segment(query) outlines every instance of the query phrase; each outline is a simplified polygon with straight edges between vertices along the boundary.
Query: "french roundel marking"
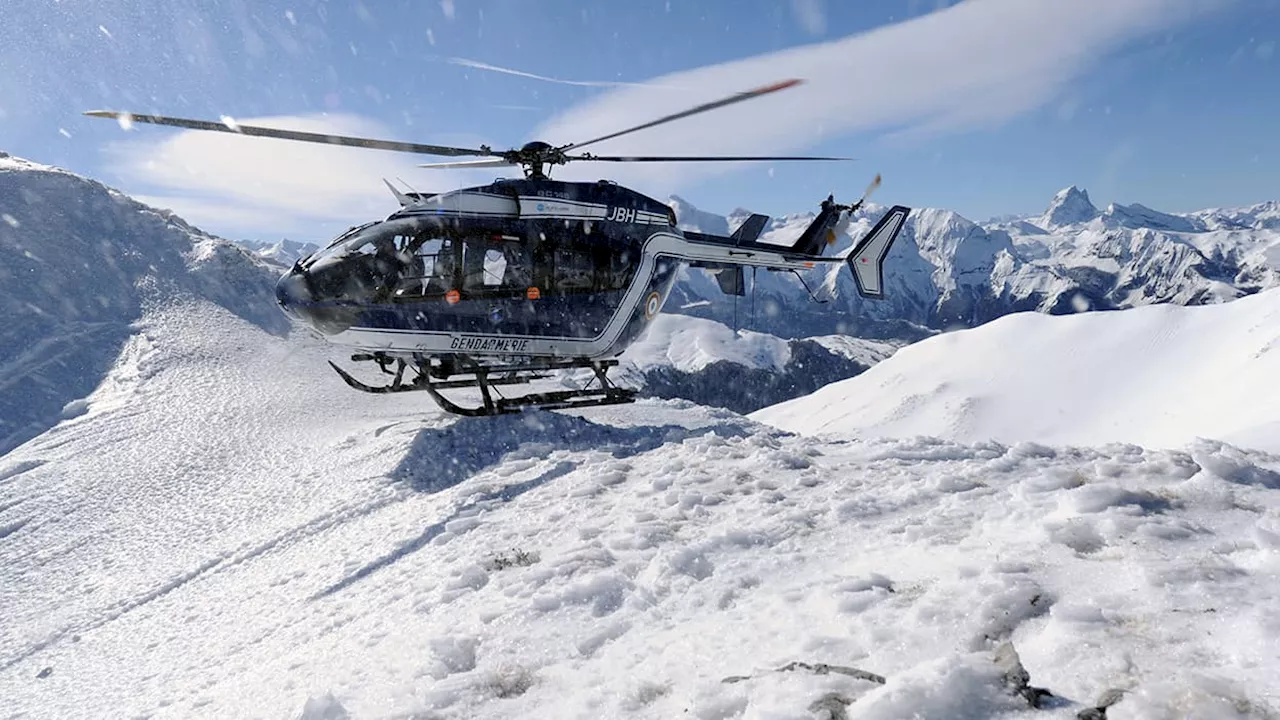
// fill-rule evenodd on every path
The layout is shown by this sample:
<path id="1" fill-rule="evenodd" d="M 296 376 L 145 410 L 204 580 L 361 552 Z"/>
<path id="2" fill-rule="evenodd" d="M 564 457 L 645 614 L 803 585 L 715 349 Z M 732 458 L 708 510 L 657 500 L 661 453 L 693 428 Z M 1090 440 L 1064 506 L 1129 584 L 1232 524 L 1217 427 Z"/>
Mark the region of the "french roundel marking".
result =
<path id="1" fill-rule="evenodd" d="M 647 319 L 652 317 L 657 314 L 660 304 L 660 297 L 658 292 L 652 292 L 645 301 L 645 314 Z"/>

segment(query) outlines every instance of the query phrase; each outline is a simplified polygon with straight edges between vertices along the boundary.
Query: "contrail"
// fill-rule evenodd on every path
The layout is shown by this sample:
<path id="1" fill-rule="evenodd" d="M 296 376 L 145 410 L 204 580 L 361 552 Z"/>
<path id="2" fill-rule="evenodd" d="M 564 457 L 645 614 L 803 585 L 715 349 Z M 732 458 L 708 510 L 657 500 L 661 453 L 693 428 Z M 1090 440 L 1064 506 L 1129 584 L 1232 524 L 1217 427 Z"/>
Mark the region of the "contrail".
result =
<path id="1" fill-rule="evenodd" d="M 597 87 L 655 87 L 649 84 L 614 81 L 584 81 L 556 78 L 493 65 L 464 58 L 452 57 L 447 59 L 447 63 L 471 68 L 495 72 L 554 83 L 576 86 Z"/>

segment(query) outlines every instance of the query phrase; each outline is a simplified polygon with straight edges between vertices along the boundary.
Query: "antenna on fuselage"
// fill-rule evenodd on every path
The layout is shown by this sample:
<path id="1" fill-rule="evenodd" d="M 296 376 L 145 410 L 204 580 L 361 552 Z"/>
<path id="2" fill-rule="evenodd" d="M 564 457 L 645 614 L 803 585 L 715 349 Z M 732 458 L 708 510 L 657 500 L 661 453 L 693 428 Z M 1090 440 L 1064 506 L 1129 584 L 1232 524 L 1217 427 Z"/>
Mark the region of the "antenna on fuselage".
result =
<path id="1" fill-rule="evenodd" d="M 385 178 L 383 178 L 384 183 L 394 195 L 396 199 L 403 208 L 413 203 L 413 199 L 400 191 Z M 402 184 L 405 181 L 401 180 Z"/>

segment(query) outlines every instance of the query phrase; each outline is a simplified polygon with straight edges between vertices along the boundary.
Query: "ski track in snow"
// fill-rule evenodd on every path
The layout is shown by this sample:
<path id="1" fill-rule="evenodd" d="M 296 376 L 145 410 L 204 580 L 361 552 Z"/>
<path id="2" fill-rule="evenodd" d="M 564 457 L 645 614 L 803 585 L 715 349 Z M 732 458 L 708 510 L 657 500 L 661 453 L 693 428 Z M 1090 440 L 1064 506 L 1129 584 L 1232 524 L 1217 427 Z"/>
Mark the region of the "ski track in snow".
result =
<path id="1" fill-rule="evenodd" d="M 1280 703 L 1280 458 L 1207 440 L 1158 452 L 1123 443 L 1089 448 L 912 438 L 827 440 L 790 435 L 727 412 L 674 401 L 481 419 L 443 417 L 425 398 L 367 396 L 347 390 L 322 364 L 330 351 L 307 339 L 279 340 L 212 306 L 191 304 L 149 314 L 84 412 L 0 459 L 0 695 L 17 717 L 457 717 L 813 718 L 822 702 L 855 718 L 1069 718 L 1109 687 L 1128 691 L 1108 718 L 1267 717 Z M 990 650 L 1011 638 L 1036 684 L 1062 698 L 1044 711 L 1004 693 Z M 884 686 L 838 672 L 776 671 L 795 662 L 851 666 L 886 677 Z"/>

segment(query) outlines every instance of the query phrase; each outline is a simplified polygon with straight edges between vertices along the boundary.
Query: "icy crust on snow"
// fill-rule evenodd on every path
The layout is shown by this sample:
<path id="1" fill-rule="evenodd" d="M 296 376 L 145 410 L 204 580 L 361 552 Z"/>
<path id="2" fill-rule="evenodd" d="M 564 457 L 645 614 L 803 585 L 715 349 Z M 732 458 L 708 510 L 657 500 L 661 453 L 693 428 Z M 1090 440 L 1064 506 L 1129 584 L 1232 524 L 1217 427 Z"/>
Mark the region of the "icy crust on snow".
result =
<path id="1" fill-rule="evenodd" d="M 975 223 L 947 209 L 918 208 L 912 212 L 885 264 L 886 297 L 870 302 L 860 298 L 847 271 L 836 265 L 802 272 L 803 284 L 791 273 L 748 273 L 748 288 L 754 278 L 757 310 L 748 328 L 790 338 L 838 332 L 869 337 L 917 339 L 933 331 L 975 326 L 1012 312 L 1033 311 L 1062 315 L 1090 309 L 1115 309 L 1162 303 L 1193 305 L 1222 302 L 1280 284 L 1280 204 L 1271 202 L 1245 208 L 1207 210 L 1180 216 L 1137 205 L 1112 204 L 1100 213 L 1083 190 L 1073 186 L 1058 193 L 1042 216 Z M 687 269 L 666 309 L 731 324 L 734 311 L 733 299 L 722 294 L 710 273 Z M 868 231 L 888 207 L 870 203 L 854 216 L 830 253 L 844 252 Z M 696 209 L 685 200 L 673 198 L 672 205 L 683 227 L 702 229 L 726 226 L 745 213 L 737 211 L 727 219 Z M 790 245 L 814 216 L 810 213 L 773 219 L 762 240 Z M 810 291 L 832 302 L 813 306 Z M 736 310 L 745 317 L 744 298 Z"/>
<path id="2" fill-rule="evenodd" d="M 751 418 L 794 432 L 905 437 L 925 435 L 968 441 L 995 439 L 1004 442 L 1030 441 L 1088 445 L 1122 440 L 1150 447 L 1176 447 L 1205 436 L 1280 453 L 1280 301 L 1280 288 L 1221 304 L 1197 307 L 1157 306 L 1055 317 L 1031 313 L 1010 315 L 977 328 L 949 333 L 911 344 L 860 376 L 825 387 L 813 394 L 758 411 Z"/>
<path id="3" fill-rule="evenodd" d="M 275 338 L 210 303 L 146 314 L 141 331 L 83 413 L 0 459 L 0 694 L 9 713 L 37 716 L 386 718 L 627 717 L 813 717 L 810 708 L 843 708 L 849 718 L 1071 717 L 1109 687 L 1126 691 L 1109 717 L 1266 717 L 1280 706 L 1280 664 L 1272 642 L 1280 628 L 1280 458 L 1205 440 L 1161 452 L 1118 443 L 1089 449 L 929 439 L 830 441 L 783 434 L 735 415 L 674 401 L 486 419 L 443 418 L 418 397 L 368 397 L 331 378 L 323 346 Z M 1004 639 L 1014 642 L 1033 681 L 1061 698 L 1057 711 L 1034 711 L 1004 691 L 991 653 Z M 818 675 L 793 664 L 847 666 L 885 677 L 885 685 L 836 672 Z"/>
<path id="4" fill-rule="evenodd" d="M 0 312 L 6 319 L 0 338 L 0 454 L 55 423 L 66 405 L 77 402 L 95 388 L 133 331 L 131 325 L 149 304 L 165 303 L 182 296 L 207 297 L 271 332 L 286 333 L 289 323 L 276 307 L 271 289 L 276 273 L 232 244 L 206 235 L 170 213 L 154 210 L 102 185 L 67 172 L 12 157 L 0 158 Z"/>

